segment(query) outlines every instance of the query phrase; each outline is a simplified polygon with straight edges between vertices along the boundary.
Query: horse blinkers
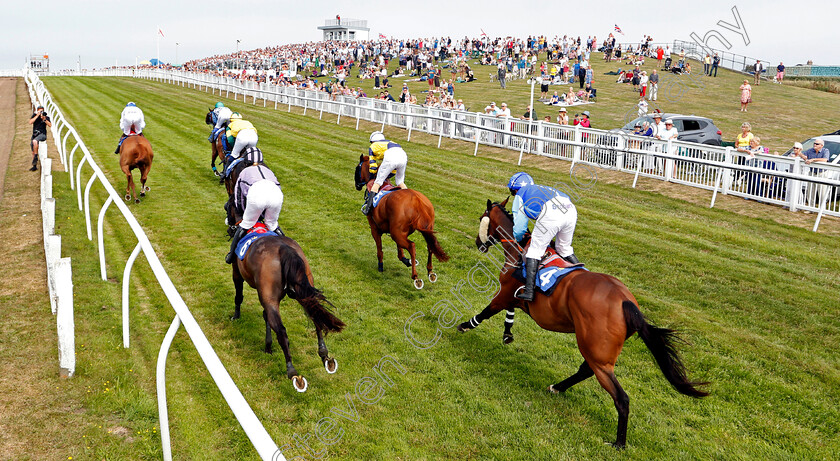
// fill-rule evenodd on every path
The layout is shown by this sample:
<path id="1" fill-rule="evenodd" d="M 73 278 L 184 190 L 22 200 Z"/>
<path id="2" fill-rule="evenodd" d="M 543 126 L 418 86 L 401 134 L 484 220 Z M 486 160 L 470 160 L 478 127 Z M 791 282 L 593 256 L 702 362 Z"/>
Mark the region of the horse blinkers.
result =
<path id="1" fill-rule="evenodd" d="M 355 173 L 355 186 L 357 190 L 357 191 L 362 190 L 362 189 L 366 184 L 366 183 L 362 181 L 361 175 L 362 171 L 362 162 L 359 162 L 359 163 L 356 168 Z"/>

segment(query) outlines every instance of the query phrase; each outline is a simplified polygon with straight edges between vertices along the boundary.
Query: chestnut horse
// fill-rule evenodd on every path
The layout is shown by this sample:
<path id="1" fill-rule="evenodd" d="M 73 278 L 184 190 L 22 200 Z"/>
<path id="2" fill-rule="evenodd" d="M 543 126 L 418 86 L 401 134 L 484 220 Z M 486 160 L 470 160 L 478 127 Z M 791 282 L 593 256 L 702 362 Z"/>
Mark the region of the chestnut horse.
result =
<path id="1" fill-rule="evenodd" d="M 145 185 L 153 160 L 153 153 L 152 148 L 148 140 L 143 135 L 129 135 L 122 143 L 120 149 L 120 166 L 127 178 L 127 186 L 125 200 L 128 201 L 133 197 L 136 203 L 141 203 L 136 193 L 135 186 L 133 180 L 131 170 L 135 169 L 139 169 L 141 174 L 141 189 L 139 197 L 145 197 L 145 193 L 151 189 Z"/>
<path id="2" fill-rule="evenodd" d="M 398 257 L 406 266 L 411 268 L 411 275 L 415 288 L 422 289 L 424 284 L 422 279 L 418 278 L 416 268 L 417 263 L 415 245 L 408 237 L 416 230 L 422 234 L 428 247 L 427 271 L 430 282 L 434 283 L 438 280 L 432 265 L 432 254 L 441 262 L 447 262 L 449 258 L 440 245 L 433 231 L 435 213 L 433 205 L 425 195 L 417 191 L 409 189 L 395 189 L 394 191 L 382 197 L 375 208 L 371 209 L 367 217 L 377 249 L 378 267 L 379 272 L 383 272 L 382 234 L 388 233 L 397 245 Z M 356 187 L 359 191 L 365 186 L 368 192 L 374 180 L 371 178 L 369 156 L 362 155 L 356 169 Z M 409 251 L 410 260 L 404 257 L 404 249 Z"/>
<path id="3" fill-rule="evenodd" d="M 265 352 L 272 354 L 272 329 L 276 335 L 285 357 L 288 378 L 298 392 L 305 392 L 308 386 L 307 380 L 299 375 L 292 363 L 289 347 L 289 339 L 279 312 L 279 303 L 287 295 L 298 302 L 314 324 L 318 342 L 318 353 L 327 372 L 331 374 L 337 371 L 337 360 L 330 357 L 323 337 L 329 332 L 340 332 L 346 325 L 327 308 L 332 305 L 324 296 L 322 292 L 313 286 L 314 280 L 307 260 L 301 248 L 296 241 L 286 236 L 272 235 L 256 239 L 249 247 L 242 261 L 237 256 L 232 268 L 232 276 L 235 287 L 235 309 L 232 320 L 240 318 L 240 309 L 243 298 L 244 281 L 257 291 L 260 302 L 263 308 L 263 316 L 266 325 Z M 232 223 L 241 221 L 241 215 L 230 207 L 228 211 L 228 221 Z M 228 233 L 232 236 L 236 226 L 229 226 Z"/>
<path id="4" fill-rule="evenodd" d="M 494 244 L 501 244 L 505 257 L 504 268 L 499 276 L 500 290 L 485 309 L 470 320 L 459 325 L 458 330 L 462 332 L 475 328 L 478 324 L 502 310 L 509 310 L 505 331 L 506 341 L 511 340 L 512 307 L 523 309 L 542 329 L 564 333 L 574 333 L 584 361 L 574 375 L 547 388 L 551 393 L 559 393 L 594 375 L 600 384 L 612 397 L 618 414 L 617 437 L 613 445 L 618 448 L 625 447 L 629 405 L 629 398 L 615 377 L 614 368 L 624 342 L 636 332 L 650 351 L 668 382 L 680 393 L 693 397 L 703 397 L 709 394 L 698 387 L 709 383 L 690 381 L 674 344 L 680 340 L 676 331 L 658 327 L 648 322 L 637 306 L 637 301 L 624 284 L 610 275 L 582 270 L 573 271 L 560 281 L 549 297 L 538 291 L 533 302 L 519 301 L 513 294 L 523 284 L 512 275 L 515 270 L 521 270 L 520 255 L 522 250 L 513 238 L 513 218 L 505 209 L 507 200 L 499 204 L 488 201 L 486 210 L 480 219 L 479 234 L 475 242 L 480 251 L 485 252 Z"/>
<path id="5" fill-rule="evenodd" d="M 217 170 L 216 165 L 216 159 L 220 160 L 224 166 L 224 160 L 226 153 L 223 146 L 223 137 L 226 130 L 221 130 L 211 141 L 211 169 L 216 176 L 220 176 L 220 174 Z M 213 109 L 210 109 L 205 118 L 205 123 L 211 126 L 211 129 L 215 129 L 215 122 L 213 119 Z"/>

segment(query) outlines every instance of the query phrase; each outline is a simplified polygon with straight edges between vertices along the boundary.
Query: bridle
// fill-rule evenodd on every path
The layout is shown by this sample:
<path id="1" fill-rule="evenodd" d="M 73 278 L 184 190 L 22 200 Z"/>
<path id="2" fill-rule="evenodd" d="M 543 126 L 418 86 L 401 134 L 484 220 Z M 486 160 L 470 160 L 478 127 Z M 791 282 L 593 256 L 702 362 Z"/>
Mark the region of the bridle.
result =
<path id="1" fill-rule="evenodd" d="M 500 239 L 488 233 L 486 241 L 481 243 L 481 245 L 479 248 L 482 252 L 486 251 L 489 247 L 498 243 L 511 243 L 515 245 L 517 250 L 522 254 L 524 250 L 520 244 L 515 239 L 511 239 L 505 238 Z M 484 214 L 480 217 L 480 221 L 487 217 L 489 221 L 489 215 L 491 210 L 486 210 Z M 494 208 L 501 208 L 501 205 L 497 203 L 493 203 L 492 206 Z"/>

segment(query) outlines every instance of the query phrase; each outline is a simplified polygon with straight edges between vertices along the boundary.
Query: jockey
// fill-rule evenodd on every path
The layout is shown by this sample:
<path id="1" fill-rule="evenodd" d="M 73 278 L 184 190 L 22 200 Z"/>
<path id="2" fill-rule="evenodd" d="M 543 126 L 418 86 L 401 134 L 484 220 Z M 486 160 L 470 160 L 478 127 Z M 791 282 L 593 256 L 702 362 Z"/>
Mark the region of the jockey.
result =
<path id="1" fill-rule="evenodd" d="M 509 191 L 515 195 L 512 210 L 514 217 L 514 239 L 521 241 L 528 227 L 529 218 L 535 220 L 534 230 L 531 236 L 530 246 L 525 255 L 526 280 L 524 290 L 518 292 L 514 295 L 519 299 L 533 302 L 536 276 L 539 263 L 552 239 L 556 239 L 555 248 L 560 256 L 568 262 L 574 264 L 579 264 L 571 245 L 577 218 L 576 208 L 567 195 L 553 188 L 534 184 L 533 179 L 526 173 L 521 172 L 513 175 L 508 184 Z"/>
<path id="2" fill-rule="evenodd" d="M 230 122 L 232 113 L 231 109 L 225 107 L 222 102 L 217 102 L 215 107 L 213 111 L 216 115 L 214 130 L 218 130 L 226 126 L 227 123 Z"/>
<path id="3" fill-rule="evenodd" d="M 126 137 L 132 134 L 142 135 L 142 131 L 145 126 L 144 115 L 141 109 L 138 108 L 134 102 L 129 102 L 121 113 L 120 126 L 123 132 L 118 144 L 115 154 L 119 154 L 122 143 Z"/>
<path id="4" fill-rule="evenodd" d="M 233 112 L 230 117 L 230 122 L 227 128 L 227 134 L 229 138 L 235 138 L 235 143 L 233 143 L 233 148 L 230 155 L 231 158 L 236 159 L 245 148 L 257 146 L 258 138 L 257 131 L 251 123 L 242 119 L 242 117 L 238 112 Z"/>
<path id="5" fill-rule="evenodd" d="M 236 183 L 233 196 L 235 209 L 244 210 L 242 220 L 238 225 L 235 233 L 231 241 L 230 251 L 225 258 L 226 263 L 231 264 L 235 261 L 235 253 L 237 244 L 257 222 L 262 214 L 265 224 L 269 231 L 275 231 L 282 236 L 278 226 L 278 219 L 282 206 L 284 198 L 280 185 L 273 172 L 265 166 L 256 163 L 241 171 Z"/>
<path id="6" fill-rule="evenodd" d="M 369 151 L 369 157 L 377 164 L 376 174 L 376 178 L 362 208 L 362 212 L 367 215 L 369 212 L 375 196 L 392 171 L 396 169 L 395 185 L 401 189 L 408 189 L 404 183 L 407 154 L 399 144 L 386 140 L 382 132 L 376 131 L 371 134 L 369 140 L 371 144 Z"/>
<path id="7" fill-rule="evenodd" d="M 218 123 L 221 118 L 220 114 L 223 110 L 225 113 L 225 120 L 229 121 L 231 112 L 232 113 L 230 109 L 226 108 L 222 102 L 217 102 L 214 108 L 208 114 L 206 121 L 208 124 L 213 125 L 213 129 L 211 131 L 210 137 L 208 138 L 211 143 L 214 141 L 215 136 L 221 128 Z M 228 122 L 223 122 L 222 125 L 223 125 Z"/>

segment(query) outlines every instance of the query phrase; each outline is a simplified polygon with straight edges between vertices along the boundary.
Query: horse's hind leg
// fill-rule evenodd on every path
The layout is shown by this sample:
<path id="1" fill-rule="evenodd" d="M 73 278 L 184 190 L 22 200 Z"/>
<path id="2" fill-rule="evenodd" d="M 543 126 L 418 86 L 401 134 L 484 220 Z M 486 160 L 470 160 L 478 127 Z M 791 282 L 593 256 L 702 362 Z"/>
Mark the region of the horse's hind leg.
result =
<path id="1" fill-rule="evenodd" d="M 551 385 L 548 390 L 555 393 L 564 392 L 571 387 L 580 382 L 594 375 L 594 373 L 586 361 L 584 361 L 576 373 L 561 382 Z"/>
<path id="2" fill-rule="evenodd" d="M 408 259 L 404 257 L 404 249 L 398 245 L 397 248 L 398 254 L 398 258 L 406 267 L 410 267 L 412 262 Z"/>
<path id="3" fill-rule="evenodd" d="M 285 328 L 282 323 L 280 315 L 276 306 L 268 305 L 268 303 L 263 303 L 264 315 L 270 328 L 274 331 L 285 356 L 287 372 L 287 377 L 291 379 L 297 376 L 297 371 L 293 365 L 289 349 L 289 339 Z"/>
<path id="4" fill-rule="evenodd" d="M 266 310 L 264 308 L 263 313 L 266 328 L 265 341 L 265 347 L 264 352 L 268 354 L 273 354 L 272 345 L 273 342 L 272 337 L 272 331 L 269 322 Z"/>
<path id="5" fill-rule="evenodd" d="M 150 170 L 151 164 L 147 164 L 142 167 L 141 172 L 141 187 L 140 196 L 145 198 L 145 193 L 151 189 L 145 186 L 149 172 Z"/>
<path id="6" fill-rule="evenodd" d="M 629 411 L 629 397 L 619 383 L 614 373 L 612 364 L 594 368 L 594 373 L 600 384 L 612 397 L 618 414 L 617 432 L 616 441 L 612 444 L 616 448 L 624 448 L 626 444 L 626 436 Z"/>
<path id="7" fill-rule="evenodd" d="M 132 175 L 129 171 L 126 175 L 127 179 L 127 186 L 125 198 L 126 201 L 130 201 L 133 197 L 136 198 L 135 185 L 133 181 Z"/>
<path id="8" fill-rule="evenodd" d="M 324 336 L 321 328 L 316 325 L 315 327 L 318 340 L 318 353 L 327 372 L 331 374 L 337 370 L 337 361 L 329 356 L 328 350 L 324 340 Z"/>

